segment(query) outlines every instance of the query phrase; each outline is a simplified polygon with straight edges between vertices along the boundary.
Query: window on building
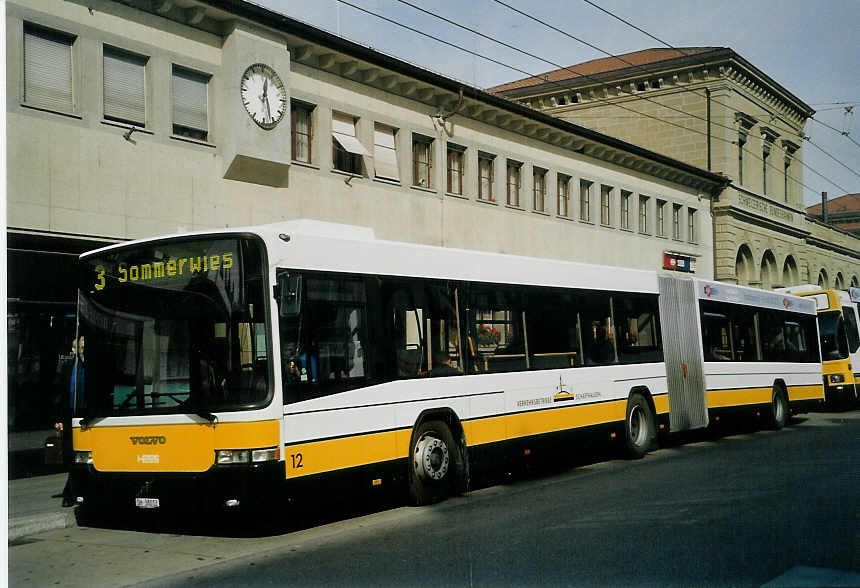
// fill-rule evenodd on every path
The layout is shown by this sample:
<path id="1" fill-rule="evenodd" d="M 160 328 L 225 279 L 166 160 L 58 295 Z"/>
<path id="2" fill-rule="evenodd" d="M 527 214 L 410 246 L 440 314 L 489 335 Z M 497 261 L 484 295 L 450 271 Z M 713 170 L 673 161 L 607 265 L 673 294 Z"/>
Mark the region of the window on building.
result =
<path id="1" fill-rule="evenodd" d="M 449 143 L 447 147 L 447 172 L 446 176 L 447 192 L 451 194 L 462 195 L 463 193 L 465 154 L 465 147 Z"/>
<path id="2" fill-rule="evenodd" d="M 570 183 L 571 177 L 567 175 L 559 173 L 557 177 L 557 200 L 558 198 L 557 209 L 558 215 L 564 217 L 569 217 L 569 211 Z"/>
<path id="3" fill-rule="evenodd" d="M 172 79 L 173 109 L 173 134 L 205 141 L 208 140 L 208 92 L 211 75 L 197 72 L 173 64 Z"/>
<path id="4" fill-rule="evenodd" d="M 357 138 L 356 127 L 356 120 L 354 116 L 338 112 L 332 112 L 333 156 L 333 166 L 335 170 L 358 175 L 362 174 L 363 157 L 370 154 Z"/>
<path id="5" fill-rule="evenodd" d="M 587 222 L 591 222 L 591 193 L 593 185 L 593 182 L 582 179 L 580 181 L 580 219 Z"/>
<path id="6" fill-rule="evenodd" d="M 396 150 L 396 143 L 395 139 L 397 130 L 390 126 L 379 123 L 374 124 L 374 159 L 375 177 L 397 181 L 399 181 L 399 174 Z"/>
<path id="7" fill-rule="evenodd" d="M 744 178 L 744 156 L 743 158 L 744 153 L 745 145 L 747 141 L 747 133 L 739 133 L 738 142 L 738 183 L 743 186 Z"/>
<path id="8" fill-rule="evenodd" d="M 605 226 L 611 225 L 611 202 L 613 186 L 601 185 L 601 224 Z"/>
<path id="9" fill-rule="evenodd" d="M 640 195 L 639 198 L 639 233 L 648 233 L 648 216 L 647 211 L 649 198 L 648 196 Z"/>
<path id="10" fill-rule="evenodd" d="M 696 210 L 688 207 L 688 241 L 691 243 L 697 243 L 698 240 Z"/>
<path id="11" fill-rule="evenodd" d="M 494 181 L 494 162 L 495 156 L 483 152 L 479 154 L 478 162 L 479 164 L 479 172 L 478 199 L 490 202 L 495 202 L 493 187 Z"/>
<path id="12" fill-rule="evenodd" d="M 103 52 L 103 84 L 104 118 L 141 127 L 146 127 L 146 68 L 148 57 L 105 45 Z"/>
<path id="13" fill-rule="evenodd" d="M 672 217 L 673 227 L 672 238 L 677 240 L 681 239 L 680 219 L 681 211 L 682 206 L 678 204 L 673 204 Z"/>
<path id="14" fill-rule="evenodd" d="M 521 174 L 522 163 L 510 160 L 507 161 L 507 204 L 511 206 L 520 207 L 520 202 Z"/>
<path id="15" fill-rule="evenodd" d="M 763 144 L 762 155 L 762 193 L 767 196 L 768 188 L 767 182 L 768 176 L 768 168 L 769 166 L 768 161 L 770 153 L 770 146 L 765 140 Z"/>
<path id="16" fill-rule="evenodd" d="M 24 25 L 23 55 L 24 59 L 24 103 L 62 112 L 72 112 L 74 108 L 74 101 L 72 71 L 72 48 L 75 40 L 73 36 L 31 25 L 28 23 Z"/>
<path id="17" fill-rule="evenodd" d="M 413 185 L 430 189 L 433 187 L 432 182 L 432 155 L 433 139 L 419 134 L 413 134 L 412 146 L 413 150 Z"/>
<path id="18" fill-rule="evenodd" d="M 292 160 L 310 164 L 312 160 L 313 113 L 314 109 L 312 105 L 294 100 L 291 103 L 291 130 Z"/>
<path id="19" fill-rule="evenodd" d="M 535 211 L 544 212 L 545 210 L 546 184 L 546 172 L 547 170 L 535 167 L 533 170 L 533 205 Z"/>
<path id="20" fill-rule="evenodd" d="M 621 190 L 621 228 L 624 229 L 630 230 L 631 226 L 630 217 L 630 201 L 632 194 L 632 192 L 625 190 Z"/>
<path id="21" fill-rule="evenodd" d="M 665 237 L 665 213 L 666 201 L 657 199 L 656 204 L 656 233 L 658 236 Z"/>

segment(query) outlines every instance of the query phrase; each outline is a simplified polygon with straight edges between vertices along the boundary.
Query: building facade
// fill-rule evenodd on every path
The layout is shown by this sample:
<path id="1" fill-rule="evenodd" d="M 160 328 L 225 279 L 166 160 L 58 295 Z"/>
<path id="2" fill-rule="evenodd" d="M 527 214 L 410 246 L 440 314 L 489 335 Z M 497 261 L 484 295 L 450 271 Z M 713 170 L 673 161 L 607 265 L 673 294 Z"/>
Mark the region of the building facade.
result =
<path id="1" fill-rule="evenodd" d="M 62 400 L 63 376 L 57 370 L 74 337 L 75 254 L 101 245 L 141 237 L 305 218 L 373 227 L 379 238 L 649 269 L 685 269 L 707 278 L 714 276 L 711 201 L 727 184 L 719 175 L 481 91 L 253 5 L 237 1 L 107 0 L 6 2 L 7 68 L 9 303 L 9 386 L 11 426 L 22 429 L 50 423 Z M 685 216 L 684 234 L 670 237 L 668 208 L 677 206 Z"/>
<path id="2" fill-rule="evenodd" d="M 715 279 L 767 288 L 813 282 L 834 286 L 856 282 L 860 276 L 860 239 L 855 235 L 808 219 L 803 201 L 804 124 L 815 112 L 805 103 L 732 50 L 719 47 L 692 47 L 676 49 L 648 49 L 615 57 L 599 59 L 491 88 L 492 92 L 551 115 L 586 126 L 721 174 L 732 180 L 730 186 L 713 202 Z"/>

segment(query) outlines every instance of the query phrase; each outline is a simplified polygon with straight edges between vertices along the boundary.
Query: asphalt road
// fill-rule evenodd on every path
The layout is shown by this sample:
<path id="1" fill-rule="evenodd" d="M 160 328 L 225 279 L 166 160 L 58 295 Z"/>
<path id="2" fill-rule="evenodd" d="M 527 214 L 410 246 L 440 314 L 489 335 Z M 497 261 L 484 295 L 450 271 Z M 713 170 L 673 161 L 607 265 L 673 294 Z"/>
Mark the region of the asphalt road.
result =
<path id="1" fill-rule="evenodd" d="M 385 586 L 610 585 L 759 586 L 801 567 L 854 572 L 841 576 L 845 586 L 860 582 L 860 413 L 804 415 L 783 431 L 730 431 L 723 436 L 691 435 L 636 461 L 609 460 L 558 471 L 543 471 L 428 507 L 398 507 L 267 537 L 228 537 L 83 528 L 46 533 L 25 544 L 9 546 L 10 583 L 103 585 L 204 586 L 214 585 Z M 74 562 L 72 567 L 49 572 L 33 562 L 40 557 Z"/>

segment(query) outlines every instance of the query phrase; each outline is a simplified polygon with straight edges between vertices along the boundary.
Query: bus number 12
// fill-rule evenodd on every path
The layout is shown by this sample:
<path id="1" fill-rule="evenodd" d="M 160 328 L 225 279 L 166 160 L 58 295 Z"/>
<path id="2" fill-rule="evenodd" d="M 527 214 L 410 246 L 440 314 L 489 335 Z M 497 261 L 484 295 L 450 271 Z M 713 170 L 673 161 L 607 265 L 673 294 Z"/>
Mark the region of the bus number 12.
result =
<path id="1" fill-rule="evenodd" d="M 301 453 L 297 453 L 295 454 L 291 454 L 292 464 L 293 469 L 302 468 L 302 455 Z"/>

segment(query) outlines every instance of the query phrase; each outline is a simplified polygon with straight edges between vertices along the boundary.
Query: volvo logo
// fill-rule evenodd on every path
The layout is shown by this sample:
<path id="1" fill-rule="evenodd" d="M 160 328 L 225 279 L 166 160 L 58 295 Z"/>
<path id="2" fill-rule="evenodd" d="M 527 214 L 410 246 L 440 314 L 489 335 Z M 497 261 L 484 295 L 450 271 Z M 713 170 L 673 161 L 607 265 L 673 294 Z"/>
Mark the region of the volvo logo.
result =
<path id="1" fill-rule="evenodd" d="M 151 445 L 166 444 L 166 436 L 131 436 L 130 439 L 133 445 Z"/>

